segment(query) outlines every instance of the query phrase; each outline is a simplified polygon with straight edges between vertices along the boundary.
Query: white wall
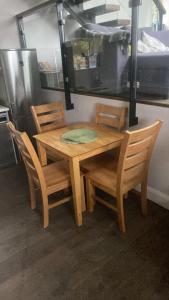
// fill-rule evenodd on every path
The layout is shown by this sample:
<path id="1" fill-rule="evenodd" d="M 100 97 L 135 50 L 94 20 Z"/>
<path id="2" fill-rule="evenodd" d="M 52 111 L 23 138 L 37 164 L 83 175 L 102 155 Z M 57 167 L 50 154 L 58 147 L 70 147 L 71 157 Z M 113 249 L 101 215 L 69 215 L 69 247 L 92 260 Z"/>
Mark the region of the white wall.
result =
<path id="1" fill-rule="evenodd" d="M 37 50 L 38 62 L 48 62 L 52 67 L 57 69 L 58 71 L 62 70 L 60 43 L 58 28 L 57 18 L 56 11 L 56 6 L 51 6 L 39 11 L 34 14 L 23 19 L 24 29 L 25 34 L 26 38 L 27 48 L 36 48 Z"/>
<path id="2" fill-rule="evenodd" d="M 15 15 L 36 5 L 46 1 L 38 0 L 0 0 L 0 48 L 15 48 L 19 47 L 19 41 L 16 24 Z"/>
<path id="3" fill-rule="evenodd" d="M 163 0 L 164 4 L 166 8 L 167 12 L 164 16 L 164 22 L 169 29 L 169 0 Z"/>
<path id="4" fill-rule="evenodd" d="M 139 7 L 139 26 L 140 28 L 145 27 L 151 27 L 152 25 L 152 0 L 143 0 L 142 2 L 142 6 Z"/>
<path id="5" fill-rule="evenodd" d="M 164 120 L 164 125 L 160 133 L 157 145 L 154 152 L 150 168 L 149 185 L 149 198 L 159 203 L 169 209 L 169 108 L 165 108 L 145 105 L 143 104 L 137 104 L 137 111 L 139 119 L 139 126 L 143 126 L 148 124 L 159 118 Z M 42 1 L 34 0 L 30 1 L 18 0 L 1 0 L 0 21 L 0 48 L 8 48 L 10 47 L 15 48 L 19 47 L 19 43 L 14 15 Z M 88 121 L 94 119 L 95 107 L 95 103 L 99 102 L 106 103 L 110 105 L 126 105 L 128 103 L 115 100 L 104 99 L 79 95 L 71 95 L 75 106 L 75 110 L 66 113 L 67 122 Z M 61 100 L 64 101 L 64 93 L 53 91 L 43 91 L 42 98 L 42 102 L 57 100 Z"/>

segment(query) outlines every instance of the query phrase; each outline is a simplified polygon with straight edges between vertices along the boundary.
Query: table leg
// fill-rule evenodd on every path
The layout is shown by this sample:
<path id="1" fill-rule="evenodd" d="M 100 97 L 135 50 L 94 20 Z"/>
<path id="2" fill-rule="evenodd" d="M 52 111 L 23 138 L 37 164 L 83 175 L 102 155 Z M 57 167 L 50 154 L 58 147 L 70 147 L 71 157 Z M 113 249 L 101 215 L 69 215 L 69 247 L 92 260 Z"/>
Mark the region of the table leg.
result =
<path id="1" fill-rule="evenodd" d="M 79 226 L 83 225 L 82 224 L 82 211 L 81 194 L 81 184 L 80 171 L 80 167 L 79 160 L 75 158 L 71 158 L 69 163 L 70 167 L 71 182 L 72 184 L 73 198 L 75 215 L 76 223 Z"/>
<path id="2" fill-rule="evenodd" d="M 39 159 L 41 163 L 42 166 L 46 166 L 47 164 L 47 160 L 46 149 L 43 147 L 42 142 L 41 144 L 38 140 L 37 142 L 37 146 Z"/>

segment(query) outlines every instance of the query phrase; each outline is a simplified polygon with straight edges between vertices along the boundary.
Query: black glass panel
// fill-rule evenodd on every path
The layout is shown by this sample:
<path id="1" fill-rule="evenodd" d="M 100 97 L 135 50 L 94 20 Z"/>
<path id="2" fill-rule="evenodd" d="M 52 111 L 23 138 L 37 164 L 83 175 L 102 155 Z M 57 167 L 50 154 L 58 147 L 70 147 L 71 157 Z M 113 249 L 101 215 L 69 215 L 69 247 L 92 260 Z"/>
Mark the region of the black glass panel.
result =
<path id="1" fill-rule="evenodd" d="M 68 59 L 68 65 L 71 89 L 73 91 L 78 91 L 104 95 L 129 97 L 129 92 L 128 83 L 129 79 L 128 72 L 128 63 L 130 55 L 130 41 L 131 19 L 131 9 L 128 5 L 128 0 L 123 1 L 94 1 L 89 1 L 77 4 L 72 4 L 75 2 L 66 1 L 70 4 L 66 10 L 67 14 L 66 18 L 65 27 L 66 46 Z M 71 14 L 72 10 L 76 15 Z"/>

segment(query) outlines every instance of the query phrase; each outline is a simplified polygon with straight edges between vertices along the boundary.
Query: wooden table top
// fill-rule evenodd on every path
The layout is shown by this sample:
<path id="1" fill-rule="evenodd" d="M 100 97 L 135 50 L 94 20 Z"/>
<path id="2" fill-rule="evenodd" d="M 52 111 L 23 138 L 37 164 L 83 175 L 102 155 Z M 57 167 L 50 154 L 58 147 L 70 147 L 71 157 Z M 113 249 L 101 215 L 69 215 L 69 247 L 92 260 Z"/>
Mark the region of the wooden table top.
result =
<path id="1" fill-rule="evenodd" d="M 91 152 L 99 148 L 101 148 L 105 146 L 111 145 L 114 143 L 118 143 L 119 141 L 119 146 L 123 138 L 123 133 L 120 132 L 111 128 L 104 127 L 96 124 L 90 123 L 79 123 L 77 124 L 69 125 L 63 128 L 36 135 L 34 137 L 37 141 L 41 143 L 45 146 L 45 145 L 50 147 L 65 155 L 65 156 L 73 158 L 74 157 Z M 79 128 L 85 128 L 89 129 L 94 130 L 96 131 L 97 137 L 96 141 L 90 143 L 84 144 L 67 144 L 61 141 L 61 136 L 65 133 L 69 131 L 74 129 L 78 129 Z"/>

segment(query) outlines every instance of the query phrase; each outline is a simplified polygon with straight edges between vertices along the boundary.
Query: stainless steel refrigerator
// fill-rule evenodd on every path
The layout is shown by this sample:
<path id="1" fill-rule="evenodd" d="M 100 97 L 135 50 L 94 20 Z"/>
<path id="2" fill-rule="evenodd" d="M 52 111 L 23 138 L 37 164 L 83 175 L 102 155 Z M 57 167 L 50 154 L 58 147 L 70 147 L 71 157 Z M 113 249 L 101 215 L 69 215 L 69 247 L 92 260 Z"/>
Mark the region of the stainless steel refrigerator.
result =
<path id="1" fill-rule="evenodd" d="M 26 131 L 31 137 L 34 132 L 34 125 L 30 111 L 30 106 L 35 105 L 40 103 L 41 97 L 40 77 L 36 51 L 35 49 L 7 49 L 5 50 L 0 50 L 0 104 L 9 107 L 12 119 L 18 129 L 22 131 Z"/>

